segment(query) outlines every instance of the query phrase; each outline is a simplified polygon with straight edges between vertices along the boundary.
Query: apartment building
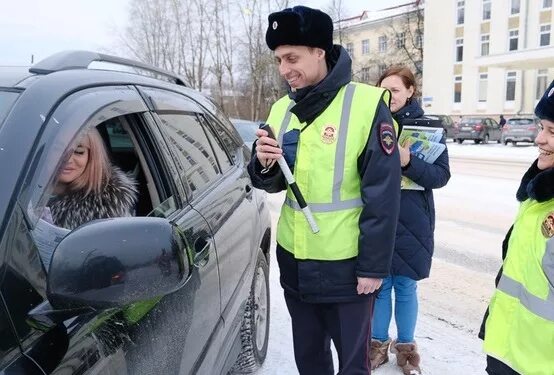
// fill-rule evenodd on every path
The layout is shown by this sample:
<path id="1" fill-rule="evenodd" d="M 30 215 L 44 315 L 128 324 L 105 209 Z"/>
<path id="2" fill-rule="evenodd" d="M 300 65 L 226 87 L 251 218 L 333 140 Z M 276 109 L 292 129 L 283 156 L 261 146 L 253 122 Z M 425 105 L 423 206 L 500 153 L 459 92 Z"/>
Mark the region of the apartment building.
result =
<path id="1" fill-rule="evenodd" d="M 420 76 L 422 71 L 423 47 L 423 1 L 414 1 L 405 4 L 376 11 L 364 11 L 361 15 L 341 20 L 335 23 L 334 39 L 336 44 L 342 44 L 349 53 L 352 59 L 352 67 L 354 80 L 374 84 L 382 72 L 389 66 L 396 64 L 405 64 Z"/>
<path id="2" fill-rule="evenodd" d="M 554 42 L 552 33 L 554 14 L 551 0 L 427 0 L 425 6 L 425 21 L 422 104 L 427 113 L 458 115 L 472 115 L 485 114 L 495 116 L 502 114 L 510 116 L 533 113 L 534 107 L 538 100 L 554 77 Z"/>

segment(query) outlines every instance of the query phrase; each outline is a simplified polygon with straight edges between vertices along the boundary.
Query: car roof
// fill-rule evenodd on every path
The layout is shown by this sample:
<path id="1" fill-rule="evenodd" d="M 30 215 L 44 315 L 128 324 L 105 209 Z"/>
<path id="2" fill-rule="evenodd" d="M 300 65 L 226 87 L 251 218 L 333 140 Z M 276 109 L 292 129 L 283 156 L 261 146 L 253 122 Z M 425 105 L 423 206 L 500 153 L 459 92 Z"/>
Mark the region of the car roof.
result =
<path id="1" fill-rule="evenodd" d="M 6 87 L 11 88 L 18 85 L 20 82 L 33 75 L 33 74 L 29 72 L 29 67 L 13 67 L 10 66 L 6 67 L 0 67 L 0 87 Z"/>

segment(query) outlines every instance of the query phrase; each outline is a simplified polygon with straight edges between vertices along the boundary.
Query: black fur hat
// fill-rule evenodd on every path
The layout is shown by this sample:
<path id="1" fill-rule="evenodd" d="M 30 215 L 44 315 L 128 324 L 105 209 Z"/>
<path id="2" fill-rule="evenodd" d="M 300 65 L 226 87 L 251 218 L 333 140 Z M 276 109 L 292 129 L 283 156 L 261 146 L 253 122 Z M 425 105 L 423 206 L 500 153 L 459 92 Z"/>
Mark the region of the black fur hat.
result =
<path id="1" fill-rule="evenodd" d="M 333 22 L 329 15 L 319 10 L 303 6 L 296 6 L 292 8 L 287 8 L 281 11 L 270 14 L 268 18 L 269 23 L 266 33 L 266 43 L 271 50 L 275 50 L 279 45 L 297 45 L 320 48 L 328 52 L 332 49 L 333 43 Z"/>
<path id="2" fill-rule="evenodd" d="M 547 89 L 535 108 L 535 114 L 538 118 L 542 119 L 546 119 L 554 122 L 554 80 Z"/>

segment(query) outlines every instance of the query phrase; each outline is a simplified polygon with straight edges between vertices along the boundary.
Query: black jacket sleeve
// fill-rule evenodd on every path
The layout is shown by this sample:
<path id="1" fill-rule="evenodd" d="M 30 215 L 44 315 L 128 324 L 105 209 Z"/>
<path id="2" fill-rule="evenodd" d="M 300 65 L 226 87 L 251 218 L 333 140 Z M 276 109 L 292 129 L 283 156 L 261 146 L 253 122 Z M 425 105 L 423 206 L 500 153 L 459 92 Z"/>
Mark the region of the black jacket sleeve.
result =
<path id="1" fill-rule="evenodd" d="M 426 189 L 435 189 L 440 188 L 446 185 L 450 178 L 448 149 L 446 147 L 441 155 L 431 164 L 424 161 L 416 157 L 412 157 L 407 168 L 404 169 L 402 173 L 411 180 Z M 445 144 L 446 140 L 443 136 L 441 143 Z"/>
<path id="2" fill-rule="evenodd" d="M 388 106 L 382 97 L 377 107 L 365 152 L 358 160 L 358 168 L 361 178 L 361 195 L 363 206 L 359 222 L 360 235 L 359 240 L 359 253 L 357 261 L 357 276 L 364 277 L 383 278 L 389 275 L 391 265 L 400 205 L 400 182 L 401 174 L 399 153 L 396 139 L 394 139 L 394 150 L 389 156 L 381 145 L 381 123 L 393 125 L 393 120 Z"/>
<path id="3" fill-rule="evenodd" d="M 252 156 L 247 169 L 254 187 L 264 190 L 269 193 L 276 193 L 286 189 L 287 186 L 285 178 L 276 161 L 267 173 L 262 173 L 263 167 L 260 163 L 256 155 L 255 148 L 255 143 L 252 149 Z"/>

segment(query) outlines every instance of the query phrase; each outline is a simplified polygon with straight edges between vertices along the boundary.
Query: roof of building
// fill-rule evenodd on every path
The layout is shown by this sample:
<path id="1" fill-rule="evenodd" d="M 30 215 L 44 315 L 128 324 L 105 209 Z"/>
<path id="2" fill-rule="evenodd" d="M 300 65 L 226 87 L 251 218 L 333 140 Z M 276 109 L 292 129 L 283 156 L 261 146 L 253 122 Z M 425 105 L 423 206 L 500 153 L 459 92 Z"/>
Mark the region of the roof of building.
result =
<path id="1" fill-rule="evenodd" d="M 421 0 L 411 1 L 411 2 L 390 7 L 379 10 L 373 11 L 364 10 L 361 14 L 355 16 L 342 19 L 334 22 L 336 26 L 334 27 L 349 28 L 347 27 L 357 26 L 361 24 L 373 22 L 396 16 L 411 12 L 423 7 L 424 1 Z"/>

